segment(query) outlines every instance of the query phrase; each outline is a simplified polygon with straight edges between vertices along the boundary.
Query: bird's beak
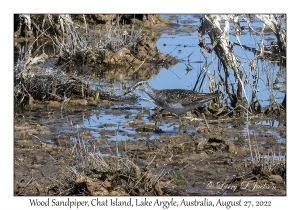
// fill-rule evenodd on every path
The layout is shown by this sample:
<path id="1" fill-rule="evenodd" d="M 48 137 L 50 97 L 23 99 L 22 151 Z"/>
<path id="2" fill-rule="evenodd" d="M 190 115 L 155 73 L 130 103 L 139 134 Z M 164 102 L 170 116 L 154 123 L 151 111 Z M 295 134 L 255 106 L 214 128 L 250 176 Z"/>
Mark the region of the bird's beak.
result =
<path id="1" fill-rule="evenodd" d="M 128 94 L 128 93 L 132 92 L 132 88 L 128 89 L 127 91 L 125 91 L 124 95 Z"/>

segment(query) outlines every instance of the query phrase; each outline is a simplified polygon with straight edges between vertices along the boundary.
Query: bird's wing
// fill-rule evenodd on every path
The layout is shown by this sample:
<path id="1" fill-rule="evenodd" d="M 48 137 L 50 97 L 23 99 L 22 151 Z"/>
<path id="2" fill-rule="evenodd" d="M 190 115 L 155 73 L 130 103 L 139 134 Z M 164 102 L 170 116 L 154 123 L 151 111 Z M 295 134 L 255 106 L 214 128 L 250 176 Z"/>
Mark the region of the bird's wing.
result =
<path id="1" fill-rule="evenodd" d="M 180 102 L 182 105 L 195 104 L 200 103 L 198 104 L 204 103 L 213 99 L 217 97 L 217 94 L 211 93 L 198 93 L 190 90 L 178 89 L 168 89 L 164 90 L 161 90 L 161 94 L 165 96 L 164 98 L 167 103 L 176 103 Z"/>

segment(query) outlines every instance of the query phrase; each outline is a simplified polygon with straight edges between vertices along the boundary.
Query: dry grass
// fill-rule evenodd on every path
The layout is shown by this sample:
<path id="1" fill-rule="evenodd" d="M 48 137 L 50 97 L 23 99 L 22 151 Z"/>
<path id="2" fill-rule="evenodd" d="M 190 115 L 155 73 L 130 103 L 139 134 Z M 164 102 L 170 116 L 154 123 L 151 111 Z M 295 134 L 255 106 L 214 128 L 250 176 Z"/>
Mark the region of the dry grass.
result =
<path id="1" fill-rule="evenodd" d="M 74 161 L 72 165 L 66 165 L 62 166 L 61 171 L 63 178 L 59 181 L 55 179 L 55 186 L 50 190 L 52 195 L 96 195 L 100 196 L 107 195 L 128 195 L 132 196 L 141 195 L 153 196 L 158 195 L 164 195 L 159 184 L 160 175 L 154 175 L 147 169 L 142 169 L 127 157 L 107 156 L 102 155 L 99 147 L 93 146 L 89 146 L 84 140 L 79 139 L 72 150 L 72 156 L 74 157 Z"/>
<path id="2" fill-rule="evenodd" d="M 68 27 L 65 28 L 65 37 L 55 36 L 55 44 L 59 47 L 60 51 L 60 57 L 62 62 L 66 64 L 71 64 L 82 65 L 87 63 L 92 64 L 96 62 L 101 63 L 104 57 L 105 52 L 108 51 L 116 52 L 122 48 L 126 48 L 133 53 L 138 43 L 142 37 L 142 28 L 135 29 L 136 25 L 132 25 L 130 29 L 128 26 L 121 25 L 119 19 L 117 19 L 114 24 L 110 25 L 103 29 L 97 31 L 80 28 L 76 30 L 73 24 L 68 24 Z"/>
<path id="3" fill-rule="evenodd" d="M 21 51 L 19 57 L 18 61 L 15 66 L 14 76 L 15 80 L 14 93 L 15 105 L 27 105 L 31 96 L 36 100 L 54 100 L 62 102 L 69 98 L 82 98 L 94 96 L 94 92 L 84 79 L 84 75 L 67 75 L 65 72 L 65 66 L 95 66 L 96 63 L 102 63 L 106 51 L 111 51 L 115 52 L 123 48 L 126 48 L 133 52 L 142 35 L 141 36 L 142 29 L 135 29 L 134 24 L 130 28 L 120 24 L 118 19 L 114 25 L 109 26 L 105 29 L 97 31 L 84 28 L 75 24 L 68 15 L 59 15 L 61 23 L 61 33 L 56 33 L 55 30 L 57 23 L 54 21 L 56 16 L 46 15 L 36 20 L 44 21 L 44 24 L 36 23 L 32 20 L 32 24 L 40 34 L 31 44 L 26 52 Z M 58 59 L 50 58 L 44 53 L 35 57 L 32 52 L 33 46 L 41 37 L 48 37 L 58 49 Z"/>

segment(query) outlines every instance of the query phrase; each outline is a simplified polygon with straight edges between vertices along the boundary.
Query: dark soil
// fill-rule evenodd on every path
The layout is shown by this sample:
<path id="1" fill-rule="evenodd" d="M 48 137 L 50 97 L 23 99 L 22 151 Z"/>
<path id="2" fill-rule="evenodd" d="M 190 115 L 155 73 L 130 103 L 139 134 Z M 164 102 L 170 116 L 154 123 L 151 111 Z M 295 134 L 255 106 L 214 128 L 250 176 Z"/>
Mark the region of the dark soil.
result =
<path id="1" fill-rule="evenodd" d="M 46 92 L 51 94 L 46 96 L 25 91 L 21 88 L 15 88 L 15 92 L 20 91 L 19 97 L 15 97 L 15 102 L 22 99 L 22 109 L 15 108 L 14 139 L 14 195 L 95 195 L 99 196 L 134 195 L 171 195 L 286 195 L 286 117 L 283 111 L 274 113 L 269 109 L 268 116 L 252 116 L 248 121 L 242 117 L 236 118 L 229 114 L 225 117 L 209 117 L 210 132 L 205 126 L 204 120 L 192 112 L 187 113 L 183 118 L 184 130 L 177 135 L 178 120 L 166 113 L 152 117 L 147 123 L 138 116 L 133 117 L 131 110 L 110 109 L 115 103 L 130 104 L 135 98 L 126 99 L 121 97 L 115 98 L 110 95 L 101 95 L 97 98 L 97 93 L 88 86 L 84 90 L 79 78 L 65 78 L 66 81 L 76 81 L 73 89 L 67 88 L 69 92 L 64 93 L 66 86 L 70 87 L 69 83 L 60 89 L 58 83 L 51 80 L 51 84 L 57 84 L 57 88 L 47 87 Z M 105 52 L 101 65 L 110 66 L 101 75 L 104 79 L 122 81 L 131 78 L 146 80 L 158 72 L 163 65 L 173 65 L 178 61 L 170 56 L 161 54 L 154 45 L 160 34 L 148 32 L 146 40 L 141 40 L 134 54 L 124 47 L 116 52 Z M 107 124 L 101 124 L 96 130 L 79 128 L 73 125 L 80 125 L 84 117 L 83 112 L 93 107 L 104 109 L 106 113 L 118 116 L 125 113 L 127 121 L 125 125 L 135 130 L 134 134 L 122 131 L 124 136 L 128 136 L 128 141 L 108 141 L 106 135 L 112 135 L 117 131 L 108 129 L 118 122 Z M 178 25 L 155 16 L 146 16 L 145 27 L 153 27 L 152 31 L 160 31 L 164 28 L 175 33 Z M 42 70 L 47 71 L 47 61 L 42 57 L 30 64 L 31 72 L 23 71 L 21 79 L 30 79 Z M 108 24 L 111 20 L 100 15 L 91 17 L 88 21 Z M 94 52 L 86 53 L 88 65 L 95 69 L 95 59 L 90 59 Z M 162 125 L 167 121 L 173 123 L 172 133 L 164 131 Z M 124 21 L 140 23 L 142 17 L 134 18 L 124 15 Z M 188 22 L 180 29 L 188 33 L 191 29 Z M 159 136 L 154 140 L 147 137 L 155 133 Z M 268 121 L 277 122 L 278 126 L 271 126 L 272 123 L 260 123 Z M 81 67 L 80 72 L 86 75 L 88 69 Z M 100 137 L 95 138 L 93 132 L 99 133 Z M 68 100 L 65 105 L 65 93 Z M 90 77 L 100 76 L 96 73 Z M 53 98 L 54 93 L 59 97 Z M 36 93 L 41 91 L 32 89 Z"/>
<path id="2" fill-rule="evenodd" d="M 98 165 L 91 168 L 86 168 L 80 171 L 79 166 L 83 161 L 74 150 L 80 142 L 74 141 L 70 135 L 64 134 L 60 135 L 56 133 L 57 127 L 62 127 L 66 120 L 59 120 L 61 116 L 60 109 L 53 103 L 45 109 L 41 104 L 22 114 L 18 115 L 15 121 L 14 162 L 14 195 L 21 195 L 286 195 L 286 178 L 285 161 L 266 162 L 252 165 L 249 143 L 244 132 L 246 121 L 227 118 L 222 120 L 209 120 L 210 132 L 206 130 L 202 120 L 198 118 L 185 117 L 185 125 L 186 129 L 194 128 L 195 132 L 191 133 L 171 134 L 160 133 L 158 139 L 149 140 L 143 135 L 153 131 L 145 129 L 146 133 L 137 132 L 133 140 L 118 142 L 110 141 L 100 138 L 95 139 L 91 133 L 87 130 L 74 131 L 74 134 L 83 140 L 89 149 L 96 148 L 93 152 L 105 160 L 106 165 L 112 166 L 117 163 L 130 162 L 131 166 L 126 165 L 130 170 L 123 171 L 122 167 L 104 169 L 100 170 Z M 249 129 L 258 131 L 250 135 L 253 157 L 257 153 L 270 156 L 273 160 L 273 155 L 284 155 L 286 151 L 286 146 L 285 142 L 278 143 L 278 138 L 271 133 L 267 134 L 266 129 L 285 136 L 286 129 L 282 122 L 276 127 L 254 124 Z M 132 127 L 143 126 L 140 120 L 128 121 Z M 64 116 L 71 116 L 83 109 L 73 108 Z M 70 188 L 72 185 L 74 189 L 65 194 L 63 189 Z M 153 185 L 137 184 L 135 183 L 149 183 L 149 179 L 153 181 Z M 76 173 L 69 173 L 72 167 L 77 169 Z M 98 152 L 111 155 L 101 157 Z M 141 177 L 148 177 L 142 181 Z M 116 158 L 118 153 L 122 156 Z M 127 177 L 133 177 L 129 181 Z M 116 110 L 117 115 L 120 110 Z M 136 188 L 133 192 L 132 188 Z"/>

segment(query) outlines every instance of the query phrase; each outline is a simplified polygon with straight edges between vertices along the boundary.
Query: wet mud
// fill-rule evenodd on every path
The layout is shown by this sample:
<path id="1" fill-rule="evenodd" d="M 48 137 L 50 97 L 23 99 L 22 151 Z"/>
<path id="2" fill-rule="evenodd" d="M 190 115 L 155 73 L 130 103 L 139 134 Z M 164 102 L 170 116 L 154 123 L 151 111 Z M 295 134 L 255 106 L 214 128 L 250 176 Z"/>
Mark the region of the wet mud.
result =
<path id="1" fill-rule="evenodd" d="M 185 129 L 177 135 L 178 122 L 175 117 L 162 119 L 160 124 L 166 123 L 164 120 L 173 121 L 173 127 L 163 130 L 156 127 L 154 121 L 145 122 L 139 119 L 133 119 L 128 109 L 127 126 L 134 130 L 134 134 L 129 134 L 121 130 L 109 130 L 110 124 L 99 125 L 99 129 L 95 131 L 88 128 L 79 128 L 75 126 L 81 119 L 80 112 L 85 111 L 78 108 L 63 114 L 56 108 L 37 107 L 19 116 L 15 123 L 14 133 L 15 137 L 14 167 L 15 175 L 14 189 L 15 195 L 69 195 L 73 194 L 98 195 L 286 195 L 285 154 L 286 148 L 284 123 L 277 119 L 269 119 L 269 125 L 257 123 L 263 119 L 255 119 L 249 127 L 250 135 L 250 145 L 245 132 L 245 125 L 247 121 L 231 119 L 217 120 L 208 118 L 210 132 L 207 131 L 203 120 L 187 116 L 183 117 Z M 83 155 L 87 156 L 91 153 L 105 162 L 105 166 L 109 165 L 107 171 L 99 171 L 99 166 L 87 169 L 86 173 L 79 175 L 79 171 L 66 177 L 69 172 L 70 168 L 82 163 L 83 159 L 78 159 L 78 153 L 73 153 L 79 145 L 85 145 L 87 149 Z M 129 161 L 133 166 L 125 165 L 132 179 L 130 183 L 125 177 L 118 175 L 123 169 L 115 164 L 120 162 Z M 116 132 L 129 137 L 127 141 L 117 140 Z M 121 114 L 119 109 L 109 109 L 106 111 L 117 116 Z M 64 194 L 63 189 L 67 189 L 70 185 L 75 186 L 72 191 Z M 59 180 L 73 180 L 73 183 L 59 184 Z M 251 151 L 254 159 L 262 163 L 253 165 Z M 115 136 L 115 140 L 107 140 L 108 135 Z M 136 187 L 136 191 L 130 191 L 128 186 Z M 150 186 L 144 185 L 150 180 L 154 183 Z M 136 186 L 136 180 L 140 180 L 142 184 Z M 95 138 L 94 132 L 99 132 L 99 137 Z M 157 134 L 153 139 L 149 138 L 153 133 Z M 273 126 L 271 122 L 277 122 L 277 126 Z M 271 158 L 263 163 L 263 159 Z M 142 181 L 140 177 L 148 177 Z M 256 154 L 263 154 L 258 158 Z M 185 130 L 194 130 L 190 133 Z M 135 175 L 139 173 L 144 175 Z"/>
<path id="2" fill-rule="evenodd" d="M 126 96 L 99 92 L 94 88 L 86 84 L 84 78 L 74 77 L 64 79 L 72 82 L 59 87 L 59 79 L 55 82 L 57 89 L 47 89 L 48 96 L 30 93 L 25 95 L 19 94 L 15 100 L 23 103 L 21 108 L 15 107 L 14 122 L 14 196 L 81 195 L 102 196 L 131 195 L 161 196 L 240 195 L 250 196 L 255 195 L 286 195 L 286 117 L 284 111 L 275 113 L 270 109 L 267 114 L 262 111 L 260 115 L 245 117 L 239 117 L 226 110 L 221 114 L 215 115 L 219 111 L 207 106 L 205 113 L 210 129 L 208 130 L 202 117 L 197 111 L 188 112 L 182 117 L 183 127 L 178 135 L 179 120 L 177 116 L 157 108 L 144 109 L 137 101 L 135 96 Z M 134 55 L 126 47 L 115 52 L 111 51 L 104 53 L 100 64 L 107 67 L 105 71 L 87 71 L 97 67 L 97 59 L 94 52 L 86 53 L 84 59 L 88 65 L 77 70 L 81 73 L 90 73 L 89 80 L 100 76 L 107 81 L 121 81 L 122 94 L 126 88 L 125 81 L 131 79 L 146 80 L 158 73 L 161 68 L 176 64 L 178 60 L 169 55 L 164 55 L 155 47 L 155 42 L 161 34 L 158 31 L 170 34 L 177 34 L 179 25 L 175 15 L 170 17 L 173 22 L 161 19 L 155 15 L 146 17 L 145 27 L 149 29 Z M 42 56 L 30 63 L 32 70 L 23 78 L 29 78 L 40 73 L 44 75 L 49 69 L 49 61 Z M 87 21 L 99 21 L 106 25 L 115 17 L 98 15 Z M 188 34 L 191 30 L 195 30 L 190 21 L 181 23 L 180 31 Z M 143 20 L 124 15 L 124 20 L 139 23 Z M 59 58 L 55 58 L 51 64 L 59 62 Z"/>

